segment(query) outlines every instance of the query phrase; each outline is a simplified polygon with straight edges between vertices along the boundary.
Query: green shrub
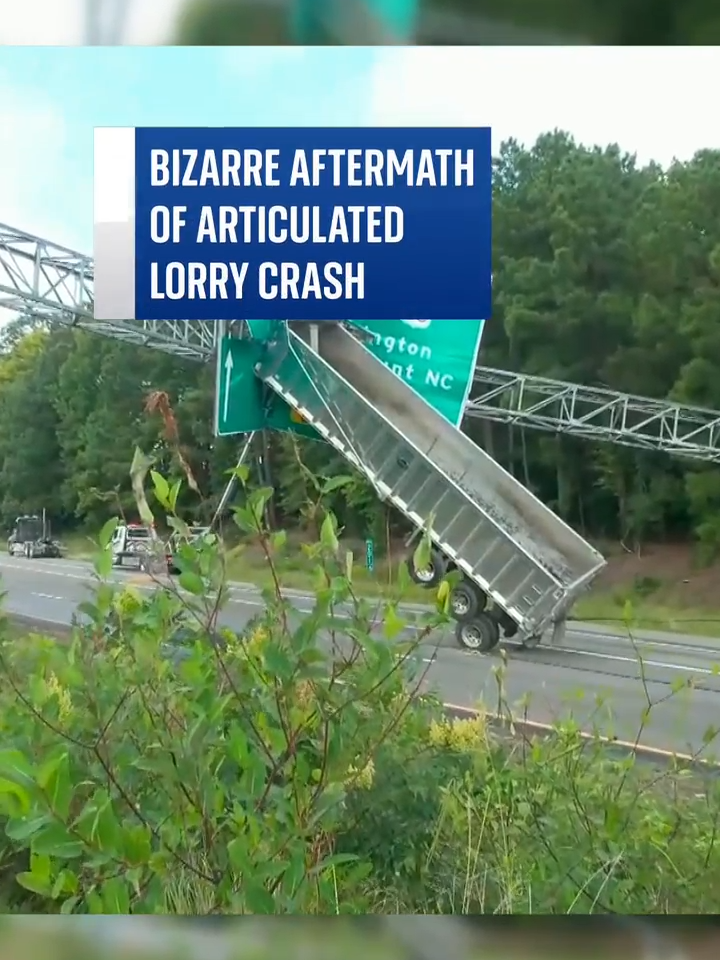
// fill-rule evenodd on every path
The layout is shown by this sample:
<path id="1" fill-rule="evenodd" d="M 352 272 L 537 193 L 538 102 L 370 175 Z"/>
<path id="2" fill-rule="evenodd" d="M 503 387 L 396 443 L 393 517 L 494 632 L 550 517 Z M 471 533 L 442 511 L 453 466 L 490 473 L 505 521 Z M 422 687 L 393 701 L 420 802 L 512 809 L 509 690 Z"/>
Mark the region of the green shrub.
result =
<path id="1" fill-rule="evenodd" d="M 714 912 L 720 897 L 720 863 L 717 850 L 718 786 L 679 771 L 658 772 L 611 756 L 601 740 L 583 737 L 572 721 L 559 722 L 552 735 L 530 742 L 494 733 L 483 714 L 464 720 L 445 719 L 436 700 L 420 692 L 423 673 L 413 654 L 445 617 L 428 612 L 407 643 L 399 607 L 408 576 L 395 577 L 397 595 L 372 605 L 354 593 L 352 558 L 342 555 L 335 517 L 324 511 L 318 542 L 304 548 L 317 585 L 313 610 L 301 614 L 284 599 L 278 586 L 263 593 L 264 607 L 238 634 L 220 626 L 227 597 L 224 554 L 212 537 L 180 548 L 178 582 L 147 592 L 122 589 L 109 578 L 112 523 L 102 531 L 96 565 L 98 582 L 67 643 L 33 635 L 0 643 L 0 909 L 41 913 L 459 913 L 659 913 Z M 285 538 L 262 527 L 269 490 L 255 490 L 234 513 L 240 531 L 257 541 L 272 575 L 282 555 Z M 175 527 L 183 527 L 173 511 L 179 489 L 154 474 L 155 495 Z M 495 671 L 501 699 L 504 666 Z"/>
<path id="2" fill-rule="evenodd" d="M 368 605 L 354 597 L 350 580 L 344 575 L 333 516 L 325 516 L 320 542 L 307 550 L 321 582 L 313 610 L 299 619 L 276 590 L 266 592 L 264 612 L 239 636 L 218 627 L 217 616 L 226 598 L 221 555 L 212 540 L 182 549 L 178 590 L 166 587 L 146 596 L 123 597 L 108 580 L 111 525 L 103 532 L 96 568 L 100 579 L 93 600 L 80 608 L 86 624 L 76 629 L 68 647 L 42 641 L 19 657 L 4 649 L 2 659 L 7 710 L 2 719 L 5 749 L 0 750 L 0 809 L 7 819 L 5 831 L 17 851 L 28 851 L 28 867 L 17 875 L 18 884 L 67 912 L 313 913 L 363 911 L 362 882 L 370 866 L 367 858 L 335 851 L 335 837 L 345 815 L 347 794 L 365 777 L 376 753 L 409 708 L 406 664 L 412 649 L 375 634 Z M 270 558 L 281 546 L 281 538 L 266 535 L 260 520 L 269 491 L 259 490 L 235 514 L 240 527 L 257 535 Z M 172 511 L 171 492 L 163 479 L 155 476 L 156 495 Z M 383 611 L 386 632 L 403 627 L 393 607 Z M 172 655 L 181 629 L 183 657 Z"/>
<path id="3" fill-rule="evenodd" d="M 706 782 L 697 774 L 639 766 L 635 758 L 612 759 L 604 741 L 582 737 L 574 724 L 558 725 L 553 735 L 521 747 L 499 742 L 475 753 L 472 776 L 455 780 L 446 792 L 428 869 L 425 910 L 456 913 L 615 914 L 714 913 L 720 893 L 720 850 L 716 842 L 720 812 L 719 794 L 713 776 Z"/>
<path id="4" fill-rule="evenodd" d="M 438 711 L 426 703 L 423 712 L 416 706 L 406 722 L 390 741 L 383 744 L 375 755 L 373 782 L 365 788 L 352 791 L 347 800 L 347 817 L 338 835 L 338 849 L 370 860 L 377 899 L 376 909 L 387 907 L 393 913 L 392 897 L 401 895 L 405 906 L 423 900 L 429 881 L 429 857 L 448 785 L 471 769 L 472 763 L 467 743 L 457 735 L 457 731 L 475 726 L 465 721 L 447 723 L 439 717 Z M 480 747 L 482 742 L 473 728 L 472 748 Z"/>

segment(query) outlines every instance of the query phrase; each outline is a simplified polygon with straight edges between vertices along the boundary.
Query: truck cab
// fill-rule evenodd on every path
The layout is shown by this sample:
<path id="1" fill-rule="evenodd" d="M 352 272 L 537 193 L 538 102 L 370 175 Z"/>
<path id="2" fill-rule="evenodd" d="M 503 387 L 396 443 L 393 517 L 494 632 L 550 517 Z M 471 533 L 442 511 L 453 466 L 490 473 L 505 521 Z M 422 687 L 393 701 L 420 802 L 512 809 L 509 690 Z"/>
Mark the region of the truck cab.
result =
<path id="1" fill-rule="evenodd" d="M 57 558 L 61 556 L 60 544 L 51 537 L 48 524 L 43 511 L 43 516 L 33 515 L 25 515 L 17 517 L 7 543 L 7 551 L 12 556 L 21 556 L 27 558 Z"/>

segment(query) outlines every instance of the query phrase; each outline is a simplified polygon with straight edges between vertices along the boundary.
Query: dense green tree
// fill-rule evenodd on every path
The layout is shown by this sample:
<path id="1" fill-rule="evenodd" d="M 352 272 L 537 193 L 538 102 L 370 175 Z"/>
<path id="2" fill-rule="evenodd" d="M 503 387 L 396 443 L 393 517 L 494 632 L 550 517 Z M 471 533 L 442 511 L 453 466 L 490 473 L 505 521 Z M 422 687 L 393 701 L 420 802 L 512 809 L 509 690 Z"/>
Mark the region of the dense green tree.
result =
<path id="1" fill-rule="evenodd" d="M 19 339 L 10 353 L 5 355 L 0 365 L 0 481 L 2 511 L 8 517 L 44 507 L 56 515 L 62 511 L 59 492 L 63 478 L 63 467 L 57 440 L 57 418 L 53 404 L 58 371 L 62 361 L 63 344 L 53 340 L 51 335 L 38 331 Z"/>

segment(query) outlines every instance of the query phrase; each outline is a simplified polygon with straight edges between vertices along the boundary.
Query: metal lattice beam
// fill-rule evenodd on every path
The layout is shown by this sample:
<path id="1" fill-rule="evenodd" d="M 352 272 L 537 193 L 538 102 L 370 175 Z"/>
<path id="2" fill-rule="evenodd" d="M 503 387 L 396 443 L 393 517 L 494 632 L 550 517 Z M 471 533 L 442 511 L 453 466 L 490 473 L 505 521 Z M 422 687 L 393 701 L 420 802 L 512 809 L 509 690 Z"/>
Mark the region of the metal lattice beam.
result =
<path id="1" fill-rule="evenodd" d="M 720 462 L 720 413 L 708 409 L 621 393 L 610 389 L 590 387 L 534 376 L 482 367 L 476 370 L 474 397 L 468 403 L 467 415 L 499 422 L 640 448 L 660 451 L 710 462 Z"/>
<path id="2" fill-rule="evenodd" d="M 720 462 L 720 412 L 539 377 L 478 366 L 473 397 L 468 404 L 467 415 L 515 425 L 680 455 L 708 462 Z M 0 307 L 48 323 L 78 328 L 133 344 L 157 349 L 191 360 L 205 362 L 213 357 L 219 323 L 200 321 L 137 321 L 107 322 L 95 320 L 92 314 L 94 270 L 92 258 L 0 223 Z"/>
<path id="3" fill-rule="evenodd" d="M 137 321 L 105 322 L 95 320 L 93 313 L 94 267 L 93 258 L 0 223 L 0 306 L 21 316 L 25 315 L 49 323 L 78 328 L 140 346 L 147 346 L 190 359 L 203 361 L 212 357 L 215 341 L 215 323 L 189 321 Z"/>

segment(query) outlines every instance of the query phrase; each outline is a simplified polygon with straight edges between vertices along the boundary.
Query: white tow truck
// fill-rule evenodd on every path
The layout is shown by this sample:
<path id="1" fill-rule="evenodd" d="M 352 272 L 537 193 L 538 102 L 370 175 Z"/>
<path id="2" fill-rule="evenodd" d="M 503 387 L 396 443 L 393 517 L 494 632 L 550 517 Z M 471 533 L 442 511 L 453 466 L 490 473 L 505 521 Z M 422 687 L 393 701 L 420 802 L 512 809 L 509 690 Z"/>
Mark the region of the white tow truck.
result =
<path id="1" fill-rule="evenodd" d="M 121 523 L 116 527 L 110 545 L 111 549 L 112 563 L 114 567 L 121 567 L 125 566 L 149 572 L 153 559 L 158 551 L 159 539 L 154 529 L 146 525 L 130 523 Z"/>

